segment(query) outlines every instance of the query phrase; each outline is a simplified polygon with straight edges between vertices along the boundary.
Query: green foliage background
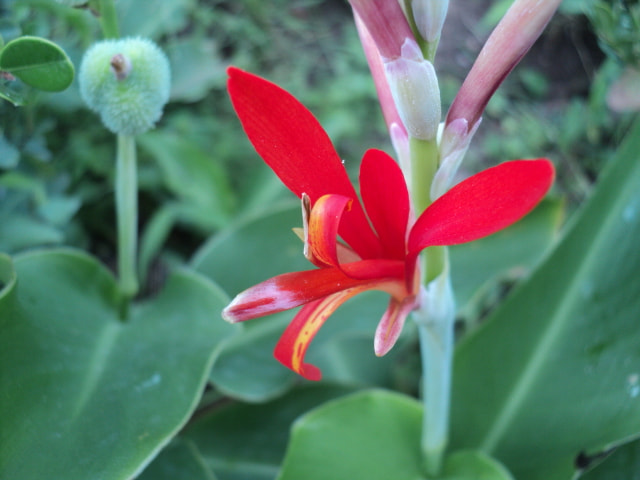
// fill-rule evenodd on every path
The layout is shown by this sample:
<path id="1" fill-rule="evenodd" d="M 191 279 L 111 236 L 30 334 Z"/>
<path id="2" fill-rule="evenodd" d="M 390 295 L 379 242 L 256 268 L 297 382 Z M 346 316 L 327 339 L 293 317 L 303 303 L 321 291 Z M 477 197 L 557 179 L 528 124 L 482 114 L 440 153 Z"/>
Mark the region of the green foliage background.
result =
<path id="1" fill-rule="evenodd" d="M 76 81 L 62 93 L 42 93 L 42 85 L 0 76 L 0 93 L 18 104 L 0 100 L 0 407 L 0 478 L 87 478 L 97 471 L 106 478 L 258 480 L 280 478 L 353 478 L 352 467 L 370 478 L 389 478 L 388 467 L 400 478 L 418 478 L 417 453 L 400 447 L 415 436 L 420 409 L 412 398 L 420 394 L 417 342 L 410 324 L 392 352 L 380 360 L 372 354 L 372 335 L 386 299 L 375 293 L 359 296 L 336 313 L 314 342 L 309 361 L 322 367 L 325 381 L 307 386 L 272 358 L 272 348 L 293 313 L 288 312 L 232 328 L 219 319 L 219 311 L 238 291 L 279 272 L 308 268 L 291 228 L 300 225 L 298 206 L 249 145 L 227 99 L 225 68 L 230 64 L 260 74 L 289 90 L 317 115 L 352 173 L 366 148 L 391 149 L 348 4 L 340 0 L 181 0 L 152 2 L 117 0 L 116 5 L 122 35 L 151 37 L 167 52 L 173 71 L 171 99 L 157 128 L 139 137 L 141 232 L 139 270 L 146 288 L 126 315 L 112 275 L 116 249 L 113 191 L 115 141 L 81 102 Z M 633 342 L 636 284 L 630 273 L 639 261 L 633 242 L 620 240 L 637 228 L 635 193 L 638 130 L 633 113 L 615 113 L 606 105 L 609 88 L 631 63 L 639 40 L 618 26 L 637 19 L 637 6 L 615 0 L 604 2 L 567 0 L 537 45 L 492 99 L 464 167 L 466 174 L 507 159 L 549 156 L 559 173 L 553 194 L 526 220 L 488 239 L 451 249 L 461 339 L 454 394 L 453 444 L 460 451 L 448 459 L 445 478 L 509 479 L 509 469 L 520 479 L 568 478 L 600 463 L 613 447 L 640 435 L 637 414 L 637 342 Z M 99 21 L 91 11 L 99 2 L 39 0 L 0 0 L 0 46 L 29 35 L 59 44 L 77 69 L 85 50 L 101 36 Z M 484 39 L 509 2 L 471 2 L 453 2 L 436 65 L 446 109 Z M 638 440 L 622 446 L 584 479 L 637 478 Z M 613 407 L 626 411 L 602 438 L 580 424 L 590 408 L 599 423 Z M 545 298 L 550 277 L 565 300 L 539 312 L 521 306 Z M 594 272 L 585 302 L 579 301 L 583 259 Z M 624 331 L 629 338 L 600 345 L 595 336 Z M 594 348 L 602 360 L 585 366 L 579 353 Z M 500 406 L 513 404 L 512 422 L 502 428 Z M 534 449 L 541 468 L 532 474 L 528 456 Z M 533 363 L 538 370 L 524 382 L 520 374 Z M 594 195 L 604 168 L 614 171 Z M 591 364 L 602 377 L 580 378 Z M 563 408 L 569 411 L 551 427 L 548 420 Z M 605 309 L 608 325 L 599 327 L 598 308 Z M 558 320 L 542 333 L 539 318 Z M 510 394 L 526 390 L 526 401 L 514 402 Z M 592 195 L 596 197 L 578 217 L 575 213 Z M 579 67 L 557 73 L 559 62 Z M 604 384 L 617 394 L 598 395 Z M 337 454 L 346 449 L 355 453 L 346 460 Z M 468 405 L 482 391 L 483 404 Z M 344 425 L 351 423 L 353 436 L 344 436 Z M 524 408 L 529 401 L 549 409 Z M 400 468 L 388 458 L 405 458 Z M 571 395 L 553 396 L 569 386 Z M 502 376 L 501 364 L 514 367 Z M 486 440 L 496 428 L 502 436 Z"/>

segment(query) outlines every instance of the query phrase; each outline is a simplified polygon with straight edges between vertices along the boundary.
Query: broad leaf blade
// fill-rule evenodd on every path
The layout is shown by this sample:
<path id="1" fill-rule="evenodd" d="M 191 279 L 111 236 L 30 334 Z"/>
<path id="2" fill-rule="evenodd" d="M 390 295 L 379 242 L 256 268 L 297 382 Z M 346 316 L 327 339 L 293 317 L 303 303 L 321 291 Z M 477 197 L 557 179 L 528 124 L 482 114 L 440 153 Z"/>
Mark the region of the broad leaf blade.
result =
<path id="1" fill-rule="evenodd" d="M 183 439 L 177 438 L 164 448 L 151 464 L 147 466 L 137 480 L 177 480 L 181 479 L 190 480 L 217 480 L 210 468 L 206 465 L 205 461 L 195 445 L 191 442 Z"/>
<path id="2" fill-rule="evenodd" d="M 640 480 L 640 438 L 616 449 L 612 452 L 608 452 L 604 459 L 597 457 L 590 459 L 585 457 L 584 461 L 588 464 L 591 459 L 595 463 L 604 460 L 603 462 L 587 473 L 579 478 L 586 480 Z"/>
<path id="3" fill-rule="evenodd" d="M 235 329 L 218 318 L 227 298 L 203 277 L 185 271 L 171 275 L 165 287 L 156 297 L 131 307 L 128 321 L 121 320 L 117 285 L 110 273 L 91 257 L 68 251 L 53 251 L 29 254 L 16 258 L 15 266 L 19 282 L 0 298 L 0 410 L 4 413 L 0 435 L 0 478 L 47 479 L 51 478 L 80 479 L 93 478 L 130 479 L 145 465 L 185 422 L 197 403 L 219 343 Z"/>
<path id="4" fill-rule="evenodd" d="M 300 418 L 293 427 L 292 436 L 278 480 L 351 480 L 360 478 L 374 480 L 417 480 L 423 478 L 421 468 L 420 437 L 422 410 L 419 402 L 405 396 L 380 390 L 373 390 L 359 393 L 328 403 Z"/>
<path id="5" fill-rule="evenodd" d="M 329 400 L 353 392 L 345 387 L 317 384 L 307 384 L 274 401 L 257 405 L 237 403 L 229 403 L 196 420 L 185 431 L 182 437 L 196 444 L 205 461 L 221 480 L 274 480 L 279 470 L 289 438 L 290 427 L 299 416 Z"/>
<path id="6" fill-rule="evenodd" d="M 455 448 L 467 447 L 480 448 L 505 463 L 519 480 L 543 479 L 550 480 L 570 478 L 574 472 L 574 459 L 582 452 L 597 452 L 640 432 L 640 349 L 638 345 L 638 320 L 640 316 L 640 251 L 636 242 L 640 235 L 640 156 L 640 123 L 637 123 L 592 197 L 563 241 L 530 280 L 515 292 L 480 330 L 461 344 L 456 352 L 452 413 L 452 443 Z"/>

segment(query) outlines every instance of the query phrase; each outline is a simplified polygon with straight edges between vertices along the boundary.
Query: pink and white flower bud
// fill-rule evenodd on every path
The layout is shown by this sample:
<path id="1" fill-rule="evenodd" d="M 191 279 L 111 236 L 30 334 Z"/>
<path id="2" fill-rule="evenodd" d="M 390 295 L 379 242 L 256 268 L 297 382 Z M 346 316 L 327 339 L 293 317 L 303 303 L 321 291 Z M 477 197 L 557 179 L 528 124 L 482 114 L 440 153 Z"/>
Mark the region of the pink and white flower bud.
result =
<path id="1" fill-rule="evenodd" d="M 411 165 L 409 141 L 407 133 L 403 126 L 395 122 L 390 125 L 389 130 L 391 141 L 397 157 L 398 158 L 398 162 L 403 172 L 407 185 L 411 185 Z"/>
<path id="2" fill-rule="evenodd" d="M 436 173 L 432 182 L 430 194 L 431 200 L 434 201 L 449 190 L 453 184 L 455 175 L 465 155 L 471 141 L 481 122 L 481 118 L 470 128 L 466 119 L 462 118 L 458 118 L 445 125 L 442 132 L 439 143 L 440 157 L 440 165 Z"/>
<path id="3" fill-rule="evenodd" d="M 540 35 L 560 4 L 561 0 L 516 0 L 491 34 L 482 49 L 453 102 L 447 116 L 447 124 L 458 118 L 465 118 L 471 126 L 475 124 L 482 114 L 492 95 L 510 72 L 516 66 Z"/>
<path id="4" fill-rule="evenodd" d="M 405 39 L 409 38 L 413 39 L 413 34 L 410 26 L 398 1 L 394 0 L 349 0 L 350 3 L 357 17 L 359 17 L 370 34 L 382 57 L 388 60 L 396 58 L 401 55 L 401 47 Z"/>
<path id="5" fill-rule="evenodd" d="M 430 43 L 439 41 L 441 31 L 444 23 L 448 8 L 449 0 L 412 0 L 411 6 L 415 23 L 418 30 L 423 39 Z"/>
<path id="6" fill-rule="evenodd" d="M 439 123 L 441 116 L 441 104 L 439 87 L 434 67 L 429 61 L 424 59 L 416 41 L 407 38 L 402 46 L 400 58 L 384 62 L 387 80 L 399 115 L 410 137 L 422 140 L 432 140 L 436 138 Z"/>

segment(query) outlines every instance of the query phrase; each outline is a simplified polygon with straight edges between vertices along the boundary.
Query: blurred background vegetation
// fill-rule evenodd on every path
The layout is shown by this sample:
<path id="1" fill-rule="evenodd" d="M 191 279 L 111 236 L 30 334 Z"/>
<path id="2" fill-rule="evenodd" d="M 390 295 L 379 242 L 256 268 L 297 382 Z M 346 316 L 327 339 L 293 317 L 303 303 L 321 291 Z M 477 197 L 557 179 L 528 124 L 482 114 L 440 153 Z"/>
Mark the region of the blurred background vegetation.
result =
<path id="1" fill-rule="evenodd" d="M 225 68 L 232 64 L 270 79 L 293 93 L 315 113 L 330 135 L 351 172 L 367 148 L 391 148 L 346 0 L 179 0 L 152 2 L 117 0 L 122 36 L 145 36 L 157 41 L 170 57 L 173 79 L 171 100 L 157 128 L 139 138 L 141 205 L 141 266 L 144 271 L 160 257 L 166 262 L 187 260 L 206 238 L 244 217 L 256 215 L 264 206 L 291 199 L 250 147 L 233 112 L 225 90 Z M 565 195 L 572 209 L 585 198 L 630 124 L 633 113 L 619 110 L 634 106 L 634 88 L 615 87 L 639 66 L 640 7 L 637 1 L 566 0 L 540 40 L 493 98 L 465 163 L 466 174 L 507 159 L 548 156 L 558 165 L 557 193 Z M 0 99 L 0 251 L 13 253 L 41 245 L 69 244 L 89 250 L 108 263 L 113 262 L 115 246 L 112 182 L 115 155 L 114 138 L 81 102 L 76 83 L 62 94 L 35 93 L 17 81 L 0 76 L 2 91 L 12 91 L 21 107 Z M 101 36 L 98 22 L 84 1 L 0 0 L 0 34 L 5 42 L 22 35 L 37 35 L 54 41 L 64 48 L 77 68 L 86 49 Z M 446 110 L 489 32 L 511 1 L 453 0 L 436 61 Z"/>

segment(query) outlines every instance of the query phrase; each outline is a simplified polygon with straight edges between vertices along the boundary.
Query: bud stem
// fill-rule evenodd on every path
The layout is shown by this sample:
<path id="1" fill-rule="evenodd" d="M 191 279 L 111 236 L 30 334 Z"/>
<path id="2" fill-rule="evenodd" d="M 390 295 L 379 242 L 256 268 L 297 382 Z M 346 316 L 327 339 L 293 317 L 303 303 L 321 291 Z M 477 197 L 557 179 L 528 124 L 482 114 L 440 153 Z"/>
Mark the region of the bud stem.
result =
<path id="1" fill-rule="evenodd" d="M 409 142 L 411 165 L 411 192 L 413 204 L 417 217 L 431 204 L 430 191 L 432 182 L 438 168 L 439 160 L 439 152 L 436 138 L 429 140 L 422 140 L 414 137 L 410 137 Z"/>
<path id="2" fill-rule="evenodd" d="M 117 138 L 117 149 L 115 191 L 116 210 L 118 231 L 118 271 L 120 288 L 124 296 L 129 299 L 135 296 L 139 288 L 136 270 L 137 230 L 138 213 L 137 196 L 137 167 L 135 137 L 119 134 Z"/>

